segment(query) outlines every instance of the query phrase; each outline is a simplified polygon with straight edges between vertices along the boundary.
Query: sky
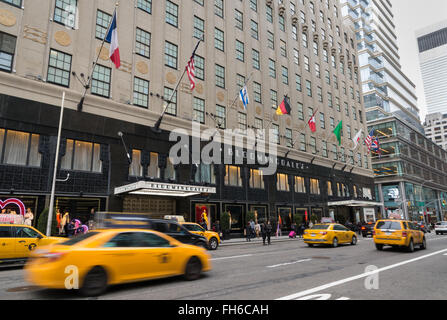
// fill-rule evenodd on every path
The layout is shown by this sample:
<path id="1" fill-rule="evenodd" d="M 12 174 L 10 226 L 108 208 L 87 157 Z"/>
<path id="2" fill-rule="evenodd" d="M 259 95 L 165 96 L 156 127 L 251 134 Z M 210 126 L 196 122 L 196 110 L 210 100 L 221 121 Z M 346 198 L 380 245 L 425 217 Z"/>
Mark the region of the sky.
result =
<path id="1" fill-rule="evenodd" d="M 416 86 L 416 95 L 418 98 L 418 106 L 420 110 L 421 121 L 424 122 L 427 111 L 426 110 L 425 96 L 419 64 L 419 59 L 417 42 L 415 34 L 416 30 L 418 30 L 447 19 L 447 0 L 390 0 L 393 6 L 392 10 L 394 15 L 394 22 L 396 26 L 396 32 L 398 40 L 399 53 L 401 61 L 402 70 L 406 75 Z"/>

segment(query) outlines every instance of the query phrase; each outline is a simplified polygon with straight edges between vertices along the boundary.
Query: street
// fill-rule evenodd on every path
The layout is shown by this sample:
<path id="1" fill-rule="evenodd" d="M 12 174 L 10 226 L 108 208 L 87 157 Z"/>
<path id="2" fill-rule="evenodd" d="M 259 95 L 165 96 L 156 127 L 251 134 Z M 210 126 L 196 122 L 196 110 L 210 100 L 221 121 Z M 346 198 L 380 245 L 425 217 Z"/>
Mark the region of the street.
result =
<path id="1" fill-rule="evenodd" d="M 340 300 L 394 300 L 398 299 L 421 300 L 438 300 L 447 298 L 447 285 L 445 281 L 447 274 L 447 236 L 438 236 L 432 233 L 427 235 L 428 250 L 417 250 L 413 253 L 387 248 L 381 252 L 376 250 L 372 239 L 360 238 L 357 246 L 345 245 L 336 248 L 322 247 L 310 248 L 300 240 L 274 241 L 269 247 L 258 243 L 230 245 L 223 245 L 216 251 L 211 252 L 213 270 L 197 281 L 188 282 L 179 277 L 111 287 L 108 292 L 97 299 L 130 300 L 269 300 L 317 299 Z M 73 292 L 54 290 L 44 290 L 30 286 L 23 279 L 23 269 L 0 269 L 0 300 L 61 299 L 84 299 Z M 379 268 L 379 275 L 367 272 Z"/>

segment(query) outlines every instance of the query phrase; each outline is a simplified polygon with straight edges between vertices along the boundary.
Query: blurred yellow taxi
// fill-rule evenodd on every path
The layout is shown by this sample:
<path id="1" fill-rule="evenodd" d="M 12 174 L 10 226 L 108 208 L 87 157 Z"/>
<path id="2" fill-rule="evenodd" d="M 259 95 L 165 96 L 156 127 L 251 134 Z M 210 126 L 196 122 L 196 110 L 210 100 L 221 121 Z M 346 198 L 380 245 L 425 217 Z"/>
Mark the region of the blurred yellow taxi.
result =
<path id="1" fill-rule="evenodd" d="M 210 250 L 216 250 L 218 247 L 220 243 L 220 238 L 217 232 L 205 230 L 203 227 L 196 223 L 188 222 L 180 222 L 186 229 L 192 233 L 204 236 L 208 241 Z"/>
<path id="2" fill-rule="evenodd" d="M 36 229 L 30 226 L 24 225 L 0 224 L 0 264 L 13 263 L 17 263 L 22 262 L 28 258 L 30 254 L 36 247 L 48 245 L 53 243 L 65 241 L 67 238 L 57 237 L 48 237 L 46 236 Z"/>
<path id="3" fill-rule="evenodd" d="M 385 245 L 396 247 L 405 247 L 409 252 L 413 252 L 415 249 L 415 245 L 419 245 L 421 249 L 426 249 L 427 245 L 425 235 L 418 224 L 410 221 L 400 220 L 378 220 L 374 228 L 373 237 L 377 250 L 382 250 Z"/>
<path id="4" fill-rule="evenodd" d="M 348 229 L 342 225 L 338 224 L 317 224 L 306 230 L 305 229 L 303 238 L 305 243 L 307 243 L 309 247 L 311 247 L 316 244 L 325 244 L 330 245 L 333 247 L 337 247 L 341 244 L 345 244 L 348 243 L 352 245 L 357 245 L 357 238 L 356 234 Z"/>
<path id="5" fill-rule="evenodd" d="M 130 229 L 110 229 L 108 230 L 97 230 L 71 239 L 65 242 L 53 245 L 34 251 L 25 268 L 26 280 L 31 283 L 40 287 L 55 289 L 79 289 L 81 294 L 88 296 L 97 296 L 105 292 L 108 286 L 117 284 L 183 275 L 186 280 L 197 280 L 203 272 L 211 270 L 209 256 L 203 248 L 184 244 L 164 234 L 154 231 Z M 68 277 L 75 275 L 75 279 Z M 72 285 L 77 282 L 77 286 Z"/>

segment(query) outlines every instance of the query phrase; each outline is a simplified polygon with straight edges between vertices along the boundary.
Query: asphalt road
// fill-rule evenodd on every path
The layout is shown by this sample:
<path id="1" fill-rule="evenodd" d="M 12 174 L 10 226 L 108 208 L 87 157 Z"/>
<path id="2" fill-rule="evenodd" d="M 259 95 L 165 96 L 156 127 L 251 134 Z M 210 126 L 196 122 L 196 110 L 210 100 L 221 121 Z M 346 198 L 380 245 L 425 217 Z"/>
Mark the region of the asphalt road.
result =
<path id="1" fill-rule="evenodd" d="M 168 279 L 116 286 L 109 289 L 107 293 L 97 299 L 142 300 L 290 300 L 298 299 L 359 300 L 425 300 L 447 300 L 447 236 L 438 236 L 433 234 L 427 234 L 428 244 L 427 250 L 417 250 L 413 253 L 387 248 L 383 251 L 376 250 L 372 239 L 360 239 L 356 246 L 344 245 L 337 248 L 320 247 L 310 248 L 300 240 L 273 242 L 271 246 L 264 246 L 260 244 L 248 244 L 220 247 L 217 251 L 211 252 L 213 269 L 197 281 L 188 282 L 179 277 Z M 30 286 L 23 279 L 23 269 L 0 269 L 0 300 L 58 299 L 82 299 L 73 291 L 45 290 Z"/>

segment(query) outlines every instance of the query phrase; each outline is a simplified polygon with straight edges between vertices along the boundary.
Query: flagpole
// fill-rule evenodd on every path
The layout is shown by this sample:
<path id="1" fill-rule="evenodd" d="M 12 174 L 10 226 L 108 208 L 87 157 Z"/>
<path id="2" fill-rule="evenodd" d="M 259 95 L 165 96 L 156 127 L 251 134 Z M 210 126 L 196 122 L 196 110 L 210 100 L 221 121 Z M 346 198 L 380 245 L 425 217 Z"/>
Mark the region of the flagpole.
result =
<path id="1" fill-rule="evenodd" d="M 119 6 L 119 2 L 116 2 L 114 12 L 111 19 L 108 27 L 103 39 L 97 56 L 95 61 L 93 65 L 92 71 L 90 75 L 87 80 L 87 84 L 84 85 L 84 92 L 80 101 L 78 104 L 77 109 L 80 112 L 82 112 L 83 106 L 87 92 L 90 88 L 90 87 L 92 80 L 93 74 L 98 63 L 100 55 L 105 43 L 106 37 L 109 32 L 113 22 L 113 18 L 117 12 L 117 7 Z"/>
<path id="2" fill-rule="evenodd" d="M 182 80 L 187 70 L 187 66 L 186 66 L 183 71 L 183 72 L 174 89 L 169 99 L 167 104 L 165 105 L 163 110 L 159 118 L 155 124 L 151 129 L 152 131 L 156 133 L 160 133 L 161 132 L 160 127 L 161 124 L 164 116 L 167 110 L 167 109 L 172 102 L 172 100 L 179 87 Z M 195 48 L 191 57 L 194 57 L 197 50 L 200 44 L 203 40 L 203 35 L 202 37 L 198 42 Z"/>
<path id="3" fill-rule="evenodd" d="M 49 209 L 47 222 L 46 233 L 47 236 L 51 236 L 51 229 L 52 223 L 55 192 L 56 179 L 58 166 L 59 151 L 60 147 L 61 133 L 63 120 L 64 108 L 65 96 L 65 92 L 64 90 L 62 97 L 60 116 L 58 132 L 56 150 L 54 164 L 53 177 Z"/>

